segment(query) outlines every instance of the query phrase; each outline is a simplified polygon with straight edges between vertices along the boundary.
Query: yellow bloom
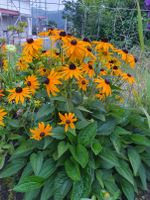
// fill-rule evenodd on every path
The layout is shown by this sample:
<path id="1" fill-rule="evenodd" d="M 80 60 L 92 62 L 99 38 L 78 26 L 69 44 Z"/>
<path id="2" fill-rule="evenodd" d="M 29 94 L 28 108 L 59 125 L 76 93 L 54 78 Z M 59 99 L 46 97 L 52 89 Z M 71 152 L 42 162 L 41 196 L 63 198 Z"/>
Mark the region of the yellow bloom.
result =
<path id="1" fill-rule="evenodd" d="M 5 115 L 8 113 L 3 110 L 5 109 L 0 108 L 0 126 L 4 126 L 4 124 L 3 120 L 5 116 Z"/>
<path id="2" fill-rule="evenodd" d="M 126 81 L 130 84 L 131 84 L 131 85 L 135 83 L 135 81 L 134 77 L 130 74 L 125 73 L 123 74 L 122 75 L 122 79 Z"/>
<path id="3" fill-rule="evenodd" d="M 28 76 L 25 81 L 25 83 L 29 88 L 32 94 L 34 95 L 36 90 L 39 88 L 39 83 L 36 76 L 34 75 L 30 75 L 32 76 Z"/>
<path id="4" fill-rule="evenodd" d="M 110 82 L 106 79 L 105 79 L 99 78 L 101 79 L 95 79 L 95 82 L 99 84 L 95 87 L 101 90 L 101 93 L 105 94 L 107 96 L 111 95 L 112 91 L 110 86 Z"/>
<path id="5" fill-rule="evenodd" d="M 7 59 L 3 59 L 2 62 L 2 64 L 4 71 L 8 71 L 9 63 L 8 65 L 8 60 Z"/>
<path id="6" fill-rule="evenodd" d="M 100 93 L 96 94 L 96 97 L 102 101 L 105 100 L 106 97 L 105 94 L 100 91 L 98 92 Z"/>
<path id="7" fill-rule="evenodd" d="M 95 50 L 99 52 L 101 51 L 108 52 L 109 50 L 113 50 L 114 48 L 114 47 L 110 42 L 109 44 L 107 39 L 103 39 L 105 40 L 97 41 L 95 43 L 96 45 Z"/>
<path id="8" fill-rule="evenodd" d="M 135 66 L 135 59 L 133 55 L 132 54 L 128 54 L 130 53 L 126 50 L 116 50 L 116 52 L 120 55 L 121 55 L 122 60 L 126 62 L 126 63 L 130 65 L 130 67 L 134 68 Z"/>
<path id="9" fill-rule="evenodd" d="M 67 57 L 67 59 L 68 57 L 70 61 L 78 61 L 76 60 L 82 61 L 84 57 L 85 57 L 88 52 L 86 47 L 84 45 L 83 41 L 77 40 L 78 39 L 75 39 L 71 40 L 67 40 L 63 42 L 63 48 L 65 53 Z"/>
<path id="10" fill-rule="evenodd" d="M 62 76 L 64 80 L 66 80 L 74 78 L 78 79 L 82 77 L 81 72 L 81 71 L 75 64 L 71 63 L 70 65 L 66 65 L 60 69 L 60 73 Z"/>
<path id="11" fill-rule="evenodd" d="M 109 69 L 115 66 L 120 66 L 121 64 L 121 63 L 117 58 L 113 57 L 112 56 L 108 62 L 107 62 L 105 66 Z"/>
<path id="12" fill-rule="evenodd" d="M 30 98 L 30 89 L 26 87 L 25 88 L 19 87 L 17 87 L 15 88 L 7 91 L 11 93 L 9 94 L 8 98 L 9 103 L 10 102 L 14 100 L 16 103 L 17 104 L 20 102 L 23 104 L 25 100 L 25 98 Z"/>
<path id="13" fill-rule="evenodd" d="M 41 38 L 35 40 L 31 38 L 30 38 L 26 40 L 28 41 L 27 42 L 23 44 L 23 53 L 22 53 L 27 59 L 31 58 L 29 59 L 33 59 L 33 57 L 38 57 L 38 55 L 41 49 L 42 49 L 43 41 Z"/>
<path id="14" fill-rule="evenodd" d="M 77 120 L 77 118 L 75 118 L 74 113 L 65 113 L 63 116 L 60 112 L 59 115 L 61 122 L 58 124 L 63 125 L 65 125 L 65 132 L 67 132 L 69 127 L 71 127 L 73 130 L 75 127 L 74 122 L 78 121 Z"/>
<path id="15" fill-rule="evenodd" d="M 41 67 L 37 70 L 41 76 L 48 76 L 50 72 L 50 70 L 46 68 L 42 67 Z"/>
<path id="16" fill-rule="evenodd" d="M 86 74 L 91 78 L 94 77 L 95 73 L 94 68 L 94 63 L 90 61 L 86 64 L 84 62 L 81 66 L 82 68 L 82 72 Z"/>
<path id="17" fill-rule="evenodd" d="M 99 76 L 103 76 L 107 75 L 107 71 L 105 69 L 101 68 L 100 71 Z"/>
<path id="18" fill-rule="evenodd" d="M 83 78 L 82 78 L 78 80 L 78 85 L 81 90 L 86 91 L 87 89 L 87 88 L 89 81 L 87 79 Z"/>
<path id="19" fill-rule="evenodd" d="M 46 88 L 48 96 L 50 96 L 51 93 L 53 96 L 56 96 L 59 91 L 60 91 L 57 86 L 58 85 L 62 84 L 60 80 L 60 78 L 61 78 L 59 74 L 53 70 L 52 69 L 48 77 L 47 78 L 46 77 L 44 81 Z"/>
<path id="20" fill-rule="evenodd" d="M 49 125 L 45 125 L 43 122 L 39 122 L 41 123 L 38 123 L 38 127 L 34 129 L 30 129 L 31 135 L 32 133 L 31 138 L 37 140 L 38 140 L 38 141 L 47 136 L 51 136 L 52 134 L 51 130 L 52 132 L 52 126 L 48 124 Z"/>
<path id="21" fill-rule="evenodd" d="M 25 71 L 26 70 L 29 68 L 29 64 L 26 59 L 25 57 L 21 57 L 17 63 L 16 66 L 17 64 L 17 69 L 21 71 Z"/>
<path id="22" fill-rule="evenodd" d="M 111 70 L 111 74 L 113 75 L 120 76 L 122 75 L 122 71 L 116 66 L 114 66 Z"/>

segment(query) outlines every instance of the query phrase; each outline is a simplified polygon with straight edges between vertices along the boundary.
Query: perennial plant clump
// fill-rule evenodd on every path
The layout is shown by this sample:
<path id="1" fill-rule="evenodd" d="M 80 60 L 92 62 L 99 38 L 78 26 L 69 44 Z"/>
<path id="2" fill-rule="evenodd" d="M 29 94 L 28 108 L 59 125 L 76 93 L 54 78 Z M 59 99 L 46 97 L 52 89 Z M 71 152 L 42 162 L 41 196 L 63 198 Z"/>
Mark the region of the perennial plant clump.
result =
<path id="1" fill-rule="evenodd" d="M 134 73 L 134 68 L 136 64 L 136 58 L 125 49 L 118 49 L 111 44 L 105 39 L 98 41 L 91 41 L 87 38 L 79 39 L 61 30 L 50 29 L 46 32 L 41 32 L 38 39 L 29 38 L 23 45 L 22 54 L 17 57 L 16 63 L 12 64 L 11 59 L 14 59 L 13 51 L 8 51 L 4 44 L 2 48 L 3 56 L 0 78 L 1 83 L 0 98 L 0 131 L 1 143 L 0 147 L 1 161 L 0 166 L 2 170 L 0 173 L 1 178 L 14 177 L 14 191 L 24 193 L 24 198 L 28 200 L 32 199 L 47 200 L 79 200 L 83 198 L 90 198 L 99 200 L 106 199 L 112 200 L 125 198 L 129 200 L 133 200 L 138 189 L 147 190 L 147 182 L 150 178 L 149 170 L 150 164 L 150 138 L 149 129 L 146 117 L 126 105 L 126 91 L 131 91 L 135 84 Z M 50 37 L 51 48 L 47 50 L 43 49 L 43 37 Z"/>

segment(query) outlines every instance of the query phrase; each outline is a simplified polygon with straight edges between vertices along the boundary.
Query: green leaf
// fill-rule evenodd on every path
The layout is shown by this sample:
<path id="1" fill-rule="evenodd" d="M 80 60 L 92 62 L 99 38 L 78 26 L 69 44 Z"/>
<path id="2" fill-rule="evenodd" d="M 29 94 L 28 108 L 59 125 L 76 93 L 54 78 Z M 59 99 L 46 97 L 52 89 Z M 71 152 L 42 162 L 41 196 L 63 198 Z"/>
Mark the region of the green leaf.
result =
<path id="1" fill-rule="evenodd" d="M 84 128 L 90 124 L 91 124 L 91 121 L 83 120 L 79 121 L 76 123 L 76 129 L 80 130 Z"/>
<path id="2" fill-rule="evenodd" d="M 52 197 L 54 193 L 54 183 L 55 175 L 52 175 L 52 177 L 51 175 L 45 183 L 41 193 L 41 197 L 40 200 L 49 200 L 51 196 Z"/>
<path id="3" fill-rule="evenodd" d="M 70 160 L 66 160 L 65 163 L 65 169 L 67 174 L 73 181 L 77 181 L 80 180 L 81 177 L 80 172 L 79 165 L 72 159 L 68 159 Z"/>
<path id="4" fill-rule="evenodd" d="M 127 199 L 128 200 L 134 200 L 135 198 L 133 185 L 132 185 L 127 181 L 123 179 L 121 179 L 121 185 L 123 192 L 125 195 Z"/>
<path id="5" fill-rule="evenodd" d="M 54 110 L 54 106 L 51 104 L 46 104 L 42 105 L 42 106 L 37 113 L 35 119 L 35 121 L 37 121 L 41 120 L 51 114 Z"/>
<path id="6" fill-rule="evenodd" d="M 98 181 L 101 187 L 104 189 L 104 185 L 103 178 L 102 179 L 103 175 L 101 170 L 97 170 L 96 173 L 96 178 Z"/>
<path id="7" fill-rule="evenodd" d="M 116 121 L 113 119 L 111 119 L 101 125 L 98 125 L 97 134 L 98 135 L 109 135 L 113 132 L 116 125 Z"/>
<path id="8" fill-rule="evenodd" d="M 8 125 L 14 128 L 20 128 L 21 126 L 20 121 L 15 119 L 8 119 L 7 121 Z"/>
<path id="9" fill-rule="evenodd" d="M 22 169 L 25 164 L 25 160 L 23 159 L 18 159 L 13 162 L 9 164 L 2 170 L 0 174 L 0 178 L 10 177 L 11 176 L 15 174 L 21 169 Z"/>
<path id="10" fill-rule="evenodd" d="M 52 133 L 53 131 L 53 133 L 51 137 L 59 140 L 63 140 L 66 136 L 65 134 L 64 127 L 61 127 L 60 126 L 53 128 Z"/>
<path id="11" fill-rule="evenodd" d="M 140 5 L 138 0 L 136 0 L 137 4 L 138 16 L 137 15 L 138 21 L 138 30 L 140 43 L 142 51 L 144 51 L 144 40 L 143 29 L 143 25 L 141 12 Z"/>
<path id="12" fill-rule="evenodd" d="M 118 135 L 131 135 L 132 133 L 121 127 L 117 126 L 114 131 L 113 134 Z"/>
<path id="13" fill-rule="evenodd" d="M 81 168 L 85 168 L 89 160 L 89 157 L 87 149 L 82 145 L 78 144 L 75 148 L 75 146 L 71 146 L 71 144 L 69 148 L 74 159 L 75 160 L 83 167 Z"/>
<path id="14" fill-rule="evenodd" d="M 112 134 L 110 138 L 113 145 L 117 153 L 119 154 L 121 149 L 121 140 L 120 136 L 114 133 L 115 134 Z"/>
<path id="15" fill-rule="evenodd" d="M 64 141 L 61 142 L 60 141 L 57 147 L 58 154 L 58 158 L 62 156 L 68 149 L 68 144 Z"/>
<path id="16" fill-rule="evenodd" d="M 41 177 L 37 176 L 28 176 L 30 177 L 26 177 L 13 188 L 14 191 L 19 192 L 28 192 L 39 188 L 43 186 L 45 179 Z"/>
<path id="17" fill-rule="evenodd" d="M 131 138 L 134 143 L 139 145 L 143 145 L 149 147 L 150 147 L 150 140 L 144 136 L 143 135 L 139 135 L 135 134 L 137 135 L 132 135 Z"/>
<path id="18" fill-rule="evenodd" d="M 57 173 L 57 175 L 54 181 L 54 200 L 63 200 L 68 193 L 69 193 L 72 183 L 71 181 L 67 176 L 65 172 L 61 171 L 62 172 Z"/>
<path id="19" fill-rule="evenodd" d="M 51 159 L 49 159 L 44 162 L 39 174 L 40 177 L 47 178 L 53 174 L 57 168 L 56 169 L 56 165 L 55 162 Z"/>
<path id="20" fill-rule="evenodd" d="M 90 145 L 92 141 L 95 137 L 96 136 L 97 124 L 98 123 L 94 122 L 90 124 L 79 132 L 78 139 L 78 143 L 80 144 L 84 144 L 82 145 L 86 146 Z"/>
<path id="21" fill-rule="evenodd" d="M 139 175 L 143 186 L 143 188 L 146 192 L 148 188 L 147 185 L 147 180 L 146 182 L 147 178 L 146 171 L 143 164 L 141 163 L 139 171 Z"/>
<path id="22" fill-rule="evenodd" d="M 73 187 L 71 195 L 71 200 L 80 200 L 82 198 L 87 198 L 89 195 L 91 191 L 92 181 L 93 183 L 94 172 L 92 175 L 91 172 L 89 174 L 90 169 L 88 168 L 86 168 L 80 181 L 74 181 L 73 183 Z"/>
<path id="23" fill-rule="evenodd" d="M 26 165 L 26 166 L 23 171 L 20 178 L 19 182 L 21 182 L 24 177 L 29 176 L 33 173 L 33 170 L 30 162 L 29 161 Z"/>
<path id="24" fill-rule="evenodd" d="M 134 180 L 132 172 L 129 166 L 126 162 L 122 160 L 121 162 L 120 160 L 120 166 L 118 167 L 116 167 L 116 171 L 123 177 L 128 181 L 134 186 Z"/>
<path id="25" fill-rule="evenodd" d="M 29 192 L 26 192 L 24 196 L 24 200 L 33 200 L 37 199 L 38 196 L 40 192 L 39 188 L 38 190 L 34 190 Z"/>
<path id="26" fill-rule="evenodd" d="M 33 169 L 35 175 L 38 176 L 40 171 L 42 167 L 43 161 L 44 158 L 42 153 L 40 152 L 36 154 L 36 153 L 31 154 L 30 158 L 30 162 Z"/>
<path id="27" fill-rule="evenodd" d="M 133 169 L 134 175 L 136 176 L 141 164 L 141 161 L 139 153 L 133 148 L 131 149 L 132 148 L 128 149 L 128 155 L 131 165 Z"/>
<path id="28" fill-rule="evenodd" d="M 5 160 L 7 153 L 1 155 L 0 153 L 0 169 L 2 169 L 4 165 L 5 161 Z"/>
<path id="29" fill-rule="evenodd" d="M 119 164 L 118 159 L 116 153 L 112 150 L 107 149 L 103 149 L 103 150 L 100 155 L 101 158 L 105 161 L 114 166 L 120 167 L 119 166 Z"/>
<path id="30" fill-rule="evenodd" d="M 97 155 L 102 151 L 102 147 L 100 143 L 97 139 L 94 139 L 92 145 L 91 143 L 91 148 L 94 154 Z"/>

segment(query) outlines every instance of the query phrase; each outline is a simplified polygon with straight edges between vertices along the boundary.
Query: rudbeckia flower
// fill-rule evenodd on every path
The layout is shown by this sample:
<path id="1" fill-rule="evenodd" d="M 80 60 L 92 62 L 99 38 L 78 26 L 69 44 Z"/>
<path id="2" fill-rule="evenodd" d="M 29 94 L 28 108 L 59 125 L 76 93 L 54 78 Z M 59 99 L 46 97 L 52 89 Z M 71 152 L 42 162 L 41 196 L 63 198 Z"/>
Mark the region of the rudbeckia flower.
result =
<path id="1" fill-rule="evenodd" d="M 30 89 L 27 87 L 21 88 L 23 87 L 17 87 L 15 88 L 7 91 L 11 93 L 9 95 L 8 97 L 8 101 L 10 102 L 14 100 L 16 103 L 17 104 L 20 102 L 23 104 L 25 100 L 25 98 L 29 98 L 31 97 L 30 94 Z"/>
<path id="2" fill-rule="evenodd" d="M 107 75 L 107 71 L 105 69 L 101 68 L 99 74 L 99 76 L 103 76 Z"/>
<path id="3" fill-rule="evenodd" d="M 95 82 L 99 84 L 95 87 L 99 89 L 100 89 L 101 93 L 106 95 L 107 96 L 111 95 L 112 91 L 111 89 L 109 80 L 100 78 L 101 79 L 95 79 Z"/>
<path id="4" fill-rule="evenodd" d="M 81 72 L 81 71 L 75 64 L 71 63 L 72 64 L 66 65 L 60 69 L 60 73 L 62 76 L 64 80 L 66 80 L 74 78 L 78 79 L 82 77 Z"/>
<path id="5" fill-rule="evenodd" d="M 107 62 L 105 66 L 109 69 L 115 66 L 120 66 L 121 64 L 121 63 L 117 58 L 113 57 L 112 56 L 108 62 Z"/>
<path id="6" fill-rule="evenodd" d="M 88 90 L 87 89 L 87 88 L 89 81 L 87 79 L 83 78 L 82 78 L 78 80 L 78 85 L 79 89 L 83 90 L 84 91 Z"/>
<path id="7" fill-rule="evenodd" d="M 82 43 L 84 42 L 76 39 L 72 39 L 74 40 L 67 40 L 63 42 L 63 46 L 62 46 L 64 50 L 66 57 L 69 58 L 70 61 L 78 61 L 76 60 L 82 61 L 85 56 L 87 53 L 88 52 L 84 44 Z"/>
<path id="8" fill-rule="evenodd" d="M 3 68 L 4 71 L 8 71 L 9 66 L 8 61 L 6 58 L 2 60 L 2 64 Z"/>
<path id="9" fill-rule="evenodd" d="M 65 113 L 63 116 L 60 112 L 59 115 L 61 122 L 58 124 L 63 125 L 65 125 L 65 132 L 67 132 L 69 127 L 73 129 L 75 128 L 74 122 L 78 121 L 77 120 L 77 118 L 75 118 L 74 113 Z"/>
<path id="10" fill-rule="evenodd" d="M 29 64 L 25 58 L 26 57 L 21 57 L 17 63 L 16 66 L 17 64 L 17 70 L 24 71 L 25 71 L 29 68 Z"/>
<path id="11" fill-rule="evenodd" d="M 30 129 L 31 135 L 31 139 L 33 139 L 38 140 L 38 141 L 47 136 L 51 136 L 52 134 L 51 130 L 52 132 L 52 126 L 48 124 L 49 125 L 45 125 L 43 122 L 39 122 L 41 123 L 38 123 L 38 127 L 34 129 Z"/>
<path id="12" fill-rule="evenodd" d="M 86 74 L 91 78 L 94 77 L 95 73 L 94 68 L 94 63 L 90 61 L 86 64 L 84 62 L 81 66 L 82 68 L 82 72 Z"/>
<path id="13" fill-rule="evenodd" d="M 118 66 L 114 66 L 111 70 L 111 74 L 114 75 L 118 76 L 122 75 L 122 71 L 120 70 Z"/>
<path id="14" fill-rule="evenodd" d="M 107 39 L 105 39 L 103 40 L 94 42 L 96 45 L 95 50 L 99 52 L 101 51 L 108 52 L 109 50 L 113 50 L 114 48 L 114 46 L 110 43 L 109 43 Z"/>
<path id="15" fill-rule="evenodd" d="M 134 56 L 132 54 L 128 54 L 130 53 L 126 50 L 116 50 L 116 51 L 120 56 L 121 54 L 121 59 L 131 66 L 133 69 L 135 66 L 135 62 L 136 64 Z"/>
<path id="16" fill-rule="evenodd" d="M 131 84 L 131 85 L 135 83 L 135 79 L 134 78 L 131 74 L 125 73 L 122 75 L 122 79 L 126 81 L 130 84 Z"/>
<path id="17" fill-rule="evenodd" d="M 100 90 L 98 94 L 96 94 L 96 97 L 102 101 L 105 100 L 106 97 L 104 92 L 103 94 Z"/>
<path id="18" fill-rule="evenodd" d="M 50 72 L 50 70 L 44 67 L 41 67 L 37 70 L 41 76 L 48 76 Z"/>
<path id="19" fill-rule="evenodd" d="M 60 91 L 57 86 L 58 85 L 62 84 L 60 80 L 60 78 L 61 78 L 59 74 L 53 70 L 52 69 L 48 77 L 46 79 L 45 77 L 44 84 L 45 84 L 48 96 L 50 96 L 51 93 L 53 96 L 56 96 L 59 91 Z"/>
<path id="20" fill-rule="evenodd" d="M 0 98 L 4 96 L 3 91 L 4 90 L 0 90 Z"/>
<path id="21" fill-rule="evenodd" d="M 4 124 L 3 120 L 5 116 L 5 115 L 8 113 L 3 110 L 5 109 L 0 108 L 0 126 L 4 126 Z"/>
<path id="22" fill-rule="evenodd" d="M 29 58 L 32 59 L 33 57 L 37 57 L 41 49 L 42 49 L 43 41 L 41 38 L 35 40 L 31 38 L 28 38 L 26 43 L 23 44 L 23 53 L 22 53 L 28 60 Z"/>
<path id="23" fill-rule="evenodd" d="M 30 75 L 32 76 L 28 76 L 25 80 L 25 84 L 27 85 L 27 88 L 28 86 L 32 94 L 36 93 L 35 92 L 39 87 L 39 83 L 36 76 L 34 75 Z"/>

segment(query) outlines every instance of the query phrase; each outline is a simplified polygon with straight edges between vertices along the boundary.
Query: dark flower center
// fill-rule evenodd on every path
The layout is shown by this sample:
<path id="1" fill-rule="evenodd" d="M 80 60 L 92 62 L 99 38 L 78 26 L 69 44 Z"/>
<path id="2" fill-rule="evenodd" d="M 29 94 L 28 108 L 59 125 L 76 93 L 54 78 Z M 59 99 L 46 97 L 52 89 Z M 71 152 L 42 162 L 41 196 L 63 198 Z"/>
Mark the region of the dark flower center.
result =
<path id="1" fill-rule="evenodd" d="M 65 31 L 62 31 L 58 34 L 62 37 L 65 37 L 67 35 Z"/>
<path id="2" fill-rule="evenodd" d="M 87 47 L 87 50 L 90 52 L 93 50 L 89 47 Z"/>
<path id="3" fill-rule="evenodd" d="M 113 64 L 115 61 L 114 60 L 110 60 L 109 63 Z"/>
<path id="4" fill-rule="evenodd" d="M 123 52 L 127 54 L 128 54 L 128 50 L 124 49 L 123 48 Z"/>
<path id="5" fill-rule="evenodd" d="M 134 59 L 136 64 L 138 61 L 138 60 L 135 56 Z"/>
<path id="6" fill-rule="evenodd" d="M 72 34 L 70 33 L 66 34 L 69 36 L 72 36 Z"/>
<path id="7" fill-rule="evenodd" d="M 56 55 L 60 55 L 60 53 L 59 52 L 55 52 Z"/>
<path id="8" fill-rule="evenodd" d="M 70 120 L 66 120 L 66 124 L 70 124 L 72 122 Z"/>
<path id="9" fill-rule="evenodd" d="M 71 70 L 75 70 L 76 68 L 76 67 L 72 62 L 69 66 L 70 71 Z"/>
<path id="10" fill-rule="evenodd" d="M 87 84 L 86 83 L 85 79 L 84 81 L 83 79 L 81 83 L 83 84 L 81 85 L 83 85 Z"/>
<path id="11" fill-rule="evenodd" d="M 119 68 L 116 66 L 114 66 L 113 69 L 116 70 Z"/>
<path id="12" fill-rule="evenodd" d="M 43 72 L 46 72 L 46 69 L 43 69 Z"/>
<path id="13" fill-rule="evenodd" d="M 44 81 L 45 84 L 49 84 L 50 80 L 47 78 L 45 78 Z"/>
<path id="14" fill-rule="evenodd" d="M 22 92 L 22 88 L 20 87 L 18 87 L 15 89 L 16 93 L 21 93 Z"/>
<path id="15" fill-rule="evenodd" d="M 31 82 L 29 80 L 27 83 L 28 86 L 31 86 Z"/>
<path id="16" fill-rule="evenodd" d="M 31 38 L 30 38 L 26 39 L 26 40 L 28 44 L 31 44 L 35 41 Z"/>
<path id="17" fill-rule="evenodd" d="M 42 50 L 42 54 L 46 53 L 47 51 L 46 50 Z"/>
<path id="18" fill-rule="evenodd" d="M 128 77 L 132 77 L 131 74 L 127 74 Z"/>
<path id="19" fill-rule="evenodd" d="M 77 45 L 77 40 L 72 40 L 71 43 L 73 45 Z"/>
<path id="20" fill-rule="evenodd" d="M 106 70 L 102 69 L 99 71 L 103 72 Z"/>
<path id="21" fill-rule="evenodd" d="M 105 56 L 109 55 L 108 54 L 108 53 L 104 51 L 103 54 Z"/>
<path id="22" fill-rule="evenodd" d="M 104 38 L 100 41 L 107 43 L 108 41 L 108 39 L 106 38 Z"/>
<path id="23" fill-rule="evenodd" d="M 90 64 L 88 65 L 89 69 L 91 69 L 92 71 L 93 67 L 91 64 Z"/>
<path id="24" fill-rule="evenodd" d="M 83 41 L 87 42 L 91 42 L 90 41 L 89 39 L 85 37 L 84 39 L 83 37 Z"/>
<path id="25" fill-rule="evenodd" d="M 105 78 L 105 83 L 109 85 L 110 85 L 110 81 L 106 79 Z"/>
<path id="26" fill-rule="evenodd" d="M 42 131 L 40 134 L 40 137 L 44 137 L 45 135 L 44 131 L 43 133 Z"/>
<path id="27" fill-rule="evenodd" d="M 48 31 L 53 31 L 54 29 L 53 28 L 49 28 Z"/>

